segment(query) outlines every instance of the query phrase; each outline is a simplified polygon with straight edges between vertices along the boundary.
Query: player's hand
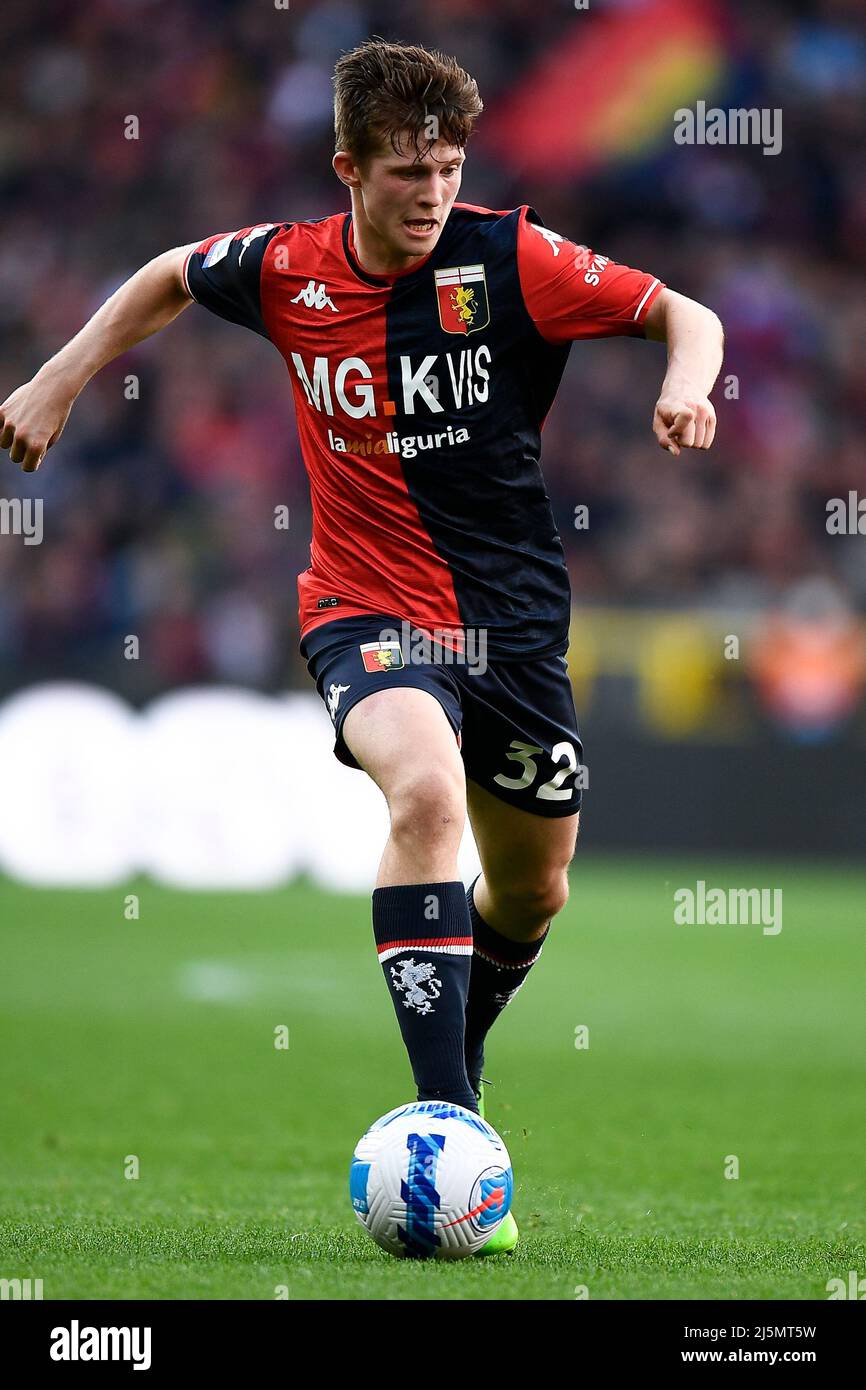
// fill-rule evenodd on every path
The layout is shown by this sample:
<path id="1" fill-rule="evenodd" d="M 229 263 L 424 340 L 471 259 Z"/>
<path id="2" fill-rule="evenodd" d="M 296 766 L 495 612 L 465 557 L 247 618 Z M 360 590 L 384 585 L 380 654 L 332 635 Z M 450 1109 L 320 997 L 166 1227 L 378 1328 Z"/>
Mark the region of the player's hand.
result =
<path id="1" fill-rule="evenodd" d="M 656 405 L 653 420 L 653 429 L 660 447 L 678 457 L 682 448 L 708 449 L 713 442 L 716 426 L 715 409 L 707 397 L 686 398 L 672 395 L 660 397 Z"/>
<path id="2" fill-rule="evenodd" d="M 11 461 L 22 466 L 23 472 L 35 472 L 39 467 L 47 450 L 60 438 L 75 399 L 58 383 L 37 376 L 15 390 L 0 406 L 0 449 L 9 451 Z"/>

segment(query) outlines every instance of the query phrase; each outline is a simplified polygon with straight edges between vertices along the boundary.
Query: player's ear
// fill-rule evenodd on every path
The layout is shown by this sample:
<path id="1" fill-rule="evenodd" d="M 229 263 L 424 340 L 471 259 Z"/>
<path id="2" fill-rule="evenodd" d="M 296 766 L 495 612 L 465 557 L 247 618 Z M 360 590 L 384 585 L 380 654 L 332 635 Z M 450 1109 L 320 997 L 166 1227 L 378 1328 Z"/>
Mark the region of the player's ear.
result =
<path id="1" fill-rule="evenodd" d="M 339 179 L 348 187 L 360 187 L 361 181 L 358 170 L 352 157 L 347 151 L 337 151 L 332 160 L 332 166 Z"/>

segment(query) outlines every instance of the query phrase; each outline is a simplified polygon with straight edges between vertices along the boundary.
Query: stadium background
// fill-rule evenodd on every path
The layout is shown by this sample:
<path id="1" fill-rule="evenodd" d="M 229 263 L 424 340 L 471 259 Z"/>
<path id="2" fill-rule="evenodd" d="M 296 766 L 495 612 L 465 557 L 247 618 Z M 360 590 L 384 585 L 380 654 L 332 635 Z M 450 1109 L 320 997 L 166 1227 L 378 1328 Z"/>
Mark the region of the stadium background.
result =
<path id="1" fill-rule="evenodd" d="M 854 991 L 862 962 L 862 869 L 809 865 L 808 854 L 862 856 L 865 811 L 866 537 L 827 534 L 826 502 L 862 488 L 866 385 L 866 29 L 856 0 L 718 5 L 681 0 L 592 0 L 586 11 L 560 0 L 430 0 L 426 4 L 122 0 L 7 2 L 0 23 L 5 76 L 0 129 L 0 398 L 29 377 L 125 278 L 161 250 L 254 222 L 324 216 L 348 204 L 332 173 L 331 72 L 337 54 L 371 33 L 452 50 L 479 80 L 486 110 L 471 145 L 461 198 L 497 208 L 530 201 L 552 228 L 657 276 L 719 312 L 728 335 L 713 451 L 673 461 L 657 449 L 649 423 L 665 360 L 660 346 L 628 341 L 577 344 L 544 435 L 544 467 L 576 597 L 570 659 L 591 777 L 570 914 L 589 931 L 561 933 L 560 968 L 501 1032 L 515 1118 L 541 1132 L 557 1104 L 561 1037 L 595 1008 L 613 1050 L 580 1094 L 594 1137 L 560 1123 L 570 1160 L 580 1154 L 579 1192 L 553 1149 L 523 1163 L 537 1236 L 581 1200 L 599 1296 L 821 1297 L 824 1277 L 865 1258 L 851 1247 L 862 1163 L 862 1041 Z M 0 535 L 0 859 L 6 952 L 3 1037 L 11 1210 L 3 1268 L 49 1272 L 53 1293 L 252 1296 L 237 1269 L 294 1260 L 300 1296 L 327 1287 L 312 1270 L 344 1247 L 281 1244 L 288 1229 L 344 1227 L 346 1136 L 404 1095 L 406 1078 L 363 927 L 370 900 L 323 891 L 372 881 L 385 822 L 375 811 L 353 840 L 366 779 L 338 767 L 297 646 L 296 574 L 308 565 L 309 504 L 283 363 L 268 344 L 195 308 L 102 372 L 79 397 L 63 438 L 33 478 L 3 460 L 2 496 L 44 498 L 44 543 Z M 784 884 L 791 910 L 780 940 L 692 938 L 686 955 L 670 919 L 671 885 L 713 875 L 726 884 Z M 697 102 L 783 109 L 783 150 L 676 145 L 673 112 Z M 262 1009 L 301 1040 L 288 1159 L 274 1078 L 257 1074 L 246 1051 Z M 764 1165 L 762 1181 L 738 1210 L 688 1163 L 729 1151 L 732 1116 Z M 269 820 L 292 833 L 226 882 L 269 882 L 263 895 L 171 894 L 163 885 L 225 886 L 213 867 L 255 841 Z M 163 1161 L 154 1194 L 107 1197 L 115 1167 L 143 1124 Z M 128 763 L 132 712 L 193 691 L 179 725 Z M 496 1297 L 567 1296 L 574 1251 L 565 1245 Z M 365 1251 L 331 1296 L 369 1297 L 390 1286 Z M 219 708 L 197 702 L 203 688 L 226 700 L 244 768 L 219 761 Z M 147 838 L 152 877 L 128 882 L 127 845 Z M 343 1123 L 325 1134 L 303 1101 L 308 1085 Z M 712 1246 L 718 1232 L 761 1246 L 751 1264 Z M 263 1218 L 239 1172 L 286 1205 Z M 287 752 L 266 708 L 309 734 Z M 380 1084 L 360 1089 L 346 1064 L 349 1050 Z M 807 1245 L 774 1260 L 798 1220 Z M 349 1019 L 351 1035 L 325 1027 L 334 1006 Z M 239 1245 L 219 1233 L 220 1218 L 240 1221 Z M 311 919 L 328 927 L 328 945 L 305 936 Z M 289 531 L 273 528 L 277 505 L 290 508 Z M 141 928 L 118 886 L 140 897 Z M 690 1265 L 693 1233 L 713 1237 Z M 360 984 L 344 955 L 366 962 Z"/>
<path id="2" fill-rule="evenodd" d="M 856 4 L 599 4 L 582 13 L 564 3 L 385 5 L 294 3 L 285 12 L 250 3 L 5 6 L 2 37 L 11 68 L 0 151 L 4 214 L 0 245 L 0 388 L 7 394 L 61 345 L 118 284 L 164 248 L 255 221 L 325 216 L 346 203 L 331 170 L 330 72 L 337 53 L 373 31 L 452 47 L 479 79 L 485 102 L 461 197 L 498 208 L 529 200 L 552 227 L 652 273 L 718 311 L 728 334 L 713 453 L 674 461 L 659 454 L 648 431 L 663 350 L 634 342 L 577 344 L 544 437 L 544 470 L 568 558 L 576 606 L 572 660 L 591 773 L 585 830 L 604 844 L 679 843 L 856 850 L 866 807 L 853 772 L 864 749 L 866 550 L 861 537 L 827 535 L 826 501 L 856 488 L 862 476 L 866 225 L 863 171 L 864 38 Z M 284 367 L 270 346 L 196 309 L 100 374 L 79 398 L 65 435 L 35 480 L 5 466 L 3 494 L 44 497 L 48 540 L 37 548 L 0 536 L 0 693 L 59 678 L 96 682 L 139 706 L 162 691 L 213 682 L 271 691 L 312 689 L 297 648 L 296 574 L 308 564 L 309 504 Z M 784 108 L 783 152 L 674 144 L 672 111 L 701 97 L 710 105 Z M 650 810 L 663 768 L 683 775 L 683 799 L 665 803 L 663 832 Z M 122 638 L 139 634 L 143 658 L 124 660 Z M 273 506 L 290 507 L 289 532 L 273 529 Z M 725 635 L 740 636 L 739 659 L 724 658 Z M 138 139 L 122 138 L 127 113 L 139 117 Z M 139 377 L 139 400 L 125 399 L 127 374 Z M 643 14 L 654 22 L 636 45 L 634 27 Z M 588 529 L 575 530 L 575 507 L 588 507 Z M 617 788 L 627 776 L 638 794 L 624 799 Z"/>

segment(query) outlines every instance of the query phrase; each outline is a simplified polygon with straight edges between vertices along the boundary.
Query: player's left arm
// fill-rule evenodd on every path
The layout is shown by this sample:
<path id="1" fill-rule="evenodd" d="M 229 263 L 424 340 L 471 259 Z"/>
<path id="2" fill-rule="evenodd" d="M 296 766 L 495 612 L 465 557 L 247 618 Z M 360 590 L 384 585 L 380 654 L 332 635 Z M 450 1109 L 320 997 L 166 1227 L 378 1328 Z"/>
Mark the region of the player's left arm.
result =
<path id="1" fill-rule="evenodd" d="M 660 446 L 677 456 L 682 448 L 710 448 L 715 433 L 716 415 L 708 398 L 722 363 L 723 329 L 718 317 L 709 309 L 672 290 L 650 274 L 616 262 L 545 227 L 535 211 L 524 204 L 519 218 L 517 245 L 519 277 L 524 304 L 537 332 L 548 342 L 558 344 L 603 337 L 638 336 L 667 342 L 668 368 L 654 412 L 653 427 Z"/>
<path id="2" fill-rule="evenodd" d="M 724 338 L 722 325 L 716 314 L 707 307 L 665 287 L 654 299 L 644 321 L 645 337 L 667 343 L 668 367 L 654 411 L 653 429 L 660 446 L 675 456 L 684 448 L 710 448 L 715 435 L 716 415 L 709 396 L 722 364 Z"/>

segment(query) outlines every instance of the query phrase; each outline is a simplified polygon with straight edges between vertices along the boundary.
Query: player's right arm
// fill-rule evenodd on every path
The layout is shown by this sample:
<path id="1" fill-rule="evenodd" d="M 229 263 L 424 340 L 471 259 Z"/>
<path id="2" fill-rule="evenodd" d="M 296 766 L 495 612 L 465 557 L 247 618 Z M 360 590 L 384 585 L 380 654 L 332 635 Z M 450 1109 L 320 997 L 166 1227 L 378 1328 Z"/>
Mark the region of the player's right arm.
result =
<path id="1" fill-rule="evenodd" d="M 0 406 L 0 449 L 9 451 L 11 461 L 22 466 L 23 472 L 34 472 L 64 429 L 74 401 L 92 376 L 110 361 L 173 321 L 192 301 L 184 274 L 185 263 L 199 242 L 162 253 L 140 269 L 101 306 L 82 329 L 26 383 L 15 390 Z"/>

